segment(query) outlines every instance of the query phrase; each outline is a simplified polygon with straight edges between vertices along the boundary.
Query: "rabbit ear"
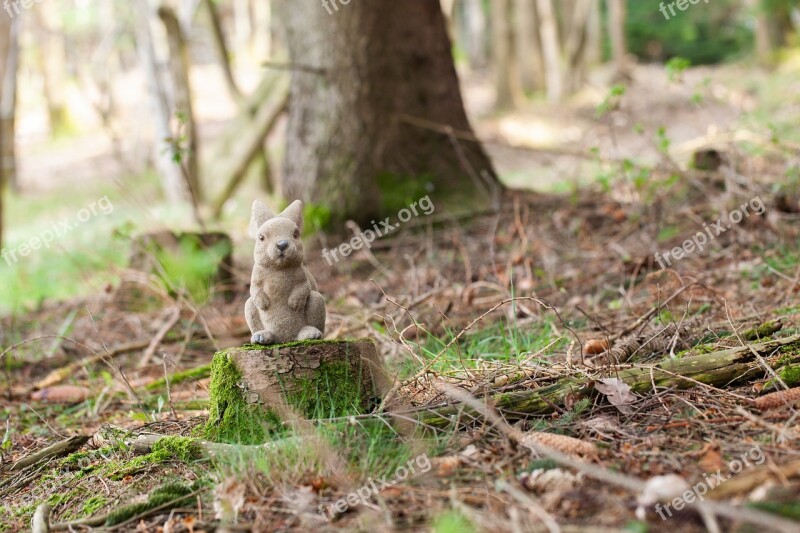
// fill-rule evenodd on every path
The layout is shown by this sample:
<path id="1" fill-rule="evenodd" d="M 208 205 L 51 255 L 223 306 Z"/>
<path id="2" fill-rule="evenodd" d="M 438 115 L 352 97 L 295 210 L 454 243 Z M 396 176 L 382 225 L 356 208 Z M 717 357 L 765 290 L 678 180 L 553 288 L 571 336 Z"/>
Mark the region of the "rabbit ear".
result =
<path id="1" fill-rule="evenodd" d="M 295 222 L 299 229 L 302 231 L 303 225 L 303 204 L 300 200 L 296 200 L 291 204 L 282 212 L 280 216 L 287 218 Z"/>
<path id="2" fill-rule="evenodd" d="M 267 221 L 275 216 L 264 203 L 258 200 L 255 200 L 252 207 L 252 212 L 249 229 L 249 234 L 251 238 L 255 239 L 257 236 L 258 229 Z"/>

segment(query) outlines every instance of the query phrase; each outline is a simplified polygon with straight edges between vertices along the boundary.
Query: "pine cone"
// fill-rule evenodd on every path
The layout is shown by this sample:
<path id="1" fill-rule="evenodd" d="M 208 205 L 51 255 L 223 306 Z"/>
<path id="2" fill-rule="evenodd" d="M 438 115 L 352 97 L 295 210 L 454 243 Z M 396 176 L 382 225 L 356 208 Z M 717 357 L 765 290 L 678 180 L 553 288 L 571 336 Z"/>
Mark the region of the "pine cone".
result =
<path id="1" fill-rule="evenodd" d="M 599 453 L 597 447 L 592 443 L 568 436 L 542 432 L 531 431 L 525 434 L 521 440 L 522 444 L 527 446 L 534 445 L 538 445 L 556 450 L 569 455 L 578 456 L 595 456 Z"/>
<path id="2" fill-rule="evenodd" d="M 792 404 L 800 399 L 800 387 L 799 387 L 788 390 L 775 392 L 756 399 L 755 404 L 756 408 L 763 411 L 773 409 Z"/>

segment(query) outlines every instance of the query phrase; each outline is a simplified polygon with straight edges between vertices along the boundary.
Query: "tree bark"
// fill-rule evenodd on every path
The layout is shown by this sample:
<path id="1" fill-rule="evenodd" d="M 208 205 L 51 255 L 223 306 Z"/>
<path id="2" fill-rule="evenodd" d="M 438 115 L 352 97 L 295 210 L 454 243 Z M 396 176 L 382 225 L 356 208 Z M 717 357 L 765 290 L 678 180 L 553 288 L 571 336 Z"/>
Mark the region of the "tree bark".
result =
<path id="1" fill-rule="evenodd" d="M 388 391 L 390 380 L 379 357 L 374 342 L 368 339 L 350 341 L 342 340 L 301 341 L 271 346 L 249 346 L 228 349 L 215 354 L 211 367 L 211 380 L 209 388 L 209 419 L 205 428 L 205 437 L 211 441 L 247 444 L 258 444 L 266 441 L 269 436 L 286 424 L 309 419 L 321 419 L 367 413 L 377 406 Z"/>
<path id="2" fill-rule="evenodd" d="M 601 4 L 599 1 L 592 1 L 587 30 L 587 39 L 588 43 L 586 53 L 586 60 L 588 65 L 592 66 L 600 64 L 603 58 L 603 34 L 602 27 Z"/>
<path id="3" fill-rule="evenodd" d="M 543 88 L 543 67 L 535 4 L 535 0 L 514 0 L 515 40 L 515 55 L 518 65 L 521 85 L 524 91 L 531 92 Z"/>
<path id="4" fill-rule="evenodd" d="M 209 20 L 210 27 L 212 31 L 212 39 L 217 56 L 225 79 L 226 85 L 231 96 L 239 104 L 243 97 L 238 85 L 235 80 L 231 66 L 230 57 L 228 50 L 222 25 L 218 11 L 213 0 L 202 0 L 202 2 Z"/>
<path id="5" fill-rule="evenodd" d="M 465 45 L 469 59 L 470 65 L 473 69 L 478 69 L 486 66 L 487 58 L 487 38 L 486 34 L 487 24 L 486 16 L 481 0 L 464 0 L 463 5 L 464 32 L 465 34 Z"/>
<path id="6" fill-rule="evenodd" d="M 185 145 L 182 139 L 173 139 L 176 144 L 175 148 L 184 152 L 180 154 L 180 164 L 184 170 L 184 175 L 197 222 L 203 225 L 198 210 L 203 198 L 203 194 L 199 172 L 198 157 L 199 144 L 196 123 L 193 109 L 189 76 L 190 63 L 186 43 L 180 23 L 173 9 L 163 5 L 158 9 L 158 14 L 165 28 L 169 49 L 169 68 L 171 80 L 174 114 L 180 114 L 181 127 L 177 129 L 185 139 Z"/>
<path id="7" fill-rule="evenodd" d="M 13 19 L 9 33 L 8 49 L 5 55 L 6 61 L 0 82 L 3 86 L 0 90 L 0 122 L 1 138 L 7 141 L 0 143 L 0 184 L 5 183 L 13 189 L 17 189 L 15 130 L 16 122 L 17 80 L 19 57 L 19 35 L 21 19 Z"/>
<path id="8" fill-rule="evenodd" d="M 0 80 L 4 79 L 8 65 L 7 59 L 9 55 L 11 39 L 11 31 L 12 19 L 4 14 L 0 18 Z M 3 202 L 5 193 L 6 185 L 3 173 L 0 173 L 0 249 L 2 249 L 4 230 L 4 226 L 3 222 L 4 216 Z M 0 153 L 5 153 L 5 143 L 13 142 L 13 139 L 9 140 L 6 136 L 4 131 L 0 127 Z M 0 98 L 2 98 L 3 87 L 0 83 Z"/>
<path id="9" fill-rule="evenodd" d="M 547 98 L 550 103 L 557 103 L 562 99 L 564 92 L 563 70 L 561 63 L 561 49 L 558 32 L 558 26 L 556 18 L 556 14 L 552 0 L 537 0 L 537 9 L 540 25 L 540 31 L 545 69 Z"/>
<path id="10" fill-rule="evenodd" d="M 469 192 L 469 176 L 487 188 L 498 187 L 492 166 L 479 142 L 454 141 L 454 136 L 409 123 L 418 118 L 462 132 L 472 132 L 463 104 L 444 16 L 439 3 L 428 0 L 405 0 L 401 2 L 358 1 L 346 5 L 329 2 L 321 7 L 317 0 L 280 0 L 279 7 L 286 29 L 288 45 L 293 66 L 283 189 L 285 198 L 302 198 L 306 203 L 330 207 L 332 224 L 352 219 L 363 225 L 381 214 L 378 177 L 401 179 L 407 187 L 428 190 L 433 201 L 452 191 Z"/>
<path id="11" fill-rule="evenodd" d="M 44 85 L 44 94 L 47 103 L 51 134 L 56 135 L 63 132 L 68 126 L 69 117 L 64 97 L 63 98 L 65 85 L 64 79 L 66 58 L 66 52 L 64 38 L 61 28 L 61 20 L 53 6 L 46 6 L 35 2 L 33 11 L 38 27 L 38 35 L 37 42 L 39 49 L 39 56 Z"/>
<path id="12" fill-rule="evenodd" d="M 626 0 L 608 0 L 609 16 L 609 29 L 612 47 L 612 55 L 618 75 L 626 73 L 626 65 L 627 47 L 625 33 L 625 25 L 627 13 Z"/>
<path id="13" fill-rule="evenodd" d="M 759 62 L 763 65 L 767 65 L 771 63 L 773 50 L 772 40 L 770 36 L 770 19 L 765 0 L 748 0 L 748 4 L 752 11 L 755 21 L 755 35 L 756 51 Z"/>
<path id="14" fill-rule="evenodd" d="M 591 13 L 596 0 L 575 0 L 565 46 L 568 64 L 569 88 L 570 93 L 578 91 L 584 82 L 587 46 Z"/>
<path id="15" fill-rule="evenodd" d="M 494 61 L 496 97 L 495 107 L 500 110 L 514 108 L 518 98 L 519 90 L 516 86 L 518 79 L 513 56 L 514 52 L 511 23 L 510 0 L 493 0 L 491 4 L 492 44 L 492 53 Z"/>
<path id="16" fill-rule="evenodd" d="M 191 196 L 188 191 L 180 169 L 173 160 L 169 151 L 165 150 L 164 141 L 172 136 L 170 126 L 171 116 L 163 81 L 161 75 L 153 41 L 153 37 L 150 22 L 153 14 L 148 0 L 138 0 L 135 11 L 137 19 L 135 22 L 136 30 L 137 52 L 146 77 L 155 132 L 154 137 L 153 155 L 156 167 L 162 178 L 162 184 L 166 197 L 170 202 L 179 204 L 191 201 Z"/>

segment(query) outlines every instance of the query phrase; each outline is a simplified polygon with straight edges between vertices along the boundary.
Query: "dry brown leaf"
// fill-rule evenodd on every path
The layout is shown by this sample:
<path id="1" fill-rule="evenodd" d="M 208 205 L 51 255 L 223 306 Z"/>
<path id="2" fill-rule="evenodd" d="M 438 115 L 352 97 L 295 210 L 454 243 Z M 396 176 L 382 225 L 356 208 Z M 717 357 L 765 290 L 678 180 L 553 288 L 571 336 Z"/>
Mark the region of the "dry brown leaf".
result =
<path id="1" fill-rule="evenodd" d="M 453 475 L 461 464 L 461 459 L 457 456 L 447 456 L 439 458 L 435 461 L 437 476 L 442 477 L 448 477 Z"/>
<path id="2" fill-rule="evenodd" d="M 726 468 L 727 464 L 720 453 L 718 446 L 709 446 L 702 457 L 698 462 L 699 466 L 706 472 L 714 472 L 722 470 Z"/>
<path id="3" fill-rule="evenodd" d="M 631 387 L 618 378 L 607 378 L 595 382 L 595 389 L 606 396 L 611 404 L 618 408 L 622 412 L 629 412 L 630 406 L 636 399 L 635 395 L 631 392 Z"/>
<path id="4" fill-rule="evenodd" d="M 78 403 L 87 399 L 91 394 L 91 390 L 85 387 L 66 385 L 56 385 L 54 386 L 42 389 L 31 394 L 31 399 L 35 401 L 39 401 L 51 403 Z"/>

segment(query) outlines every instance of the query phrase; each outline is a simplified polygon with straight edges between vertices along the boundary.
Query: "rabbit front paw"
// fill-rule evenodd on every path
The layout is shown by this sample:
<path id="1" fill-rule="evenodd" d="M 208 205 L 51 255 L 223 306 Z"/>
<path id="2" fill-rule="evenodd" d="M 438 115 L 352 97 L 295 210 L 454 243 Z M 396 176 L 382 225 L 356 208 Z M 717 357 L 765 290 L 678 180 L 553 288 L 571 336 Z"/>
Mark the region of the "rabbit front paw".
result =
<path id="1" fill-rule="evenodd" d="M 267 310 L 270 303 L 268 298 L 263 291 L 258 291 L 254 297 L 254 302 L 257 308 L 261 310 Z"/>
<path id="2" fill-rule="evenodd" d="M 304 308 L 308 299 L 310 293 L 310 289 L 306 287 L 302 288 L 303 289 L 296 290 L 292 292 L 288 299 L 288 304 L 291 309 L 295 311 L 298 311 Z"/>

